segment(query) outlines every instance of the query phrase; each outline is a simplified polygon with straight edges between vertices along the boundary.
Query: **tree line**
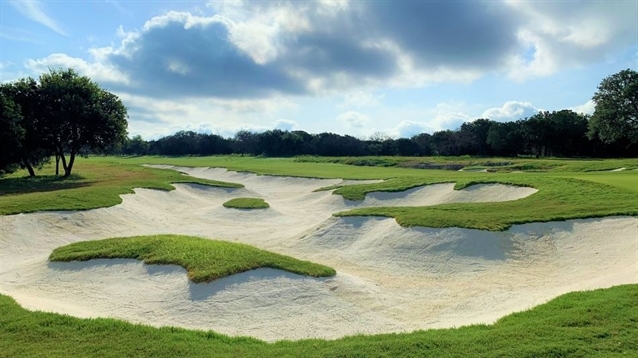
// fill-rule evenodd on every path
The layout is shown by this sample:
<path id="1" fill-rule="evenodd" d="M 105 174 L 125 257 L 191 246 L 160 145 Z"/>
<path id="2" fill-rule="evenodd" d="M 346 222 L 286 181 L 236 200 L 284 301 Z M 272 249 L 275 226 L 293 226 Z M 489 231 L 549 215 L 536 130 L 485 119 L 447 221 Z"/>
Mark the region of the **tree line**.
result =
<path id="1" fill-rule="evenodd" d="M 394 139 L 382 134 L 377 134 L 368 139 L 360 139 L 352 136 L 329 133 L 310 134 L 304 131 L 287 131 L 275 129 L 262 132 L 239 131 L 232 139 L 213 134 L 206 134 L 189 131 L 181 131 L 156 140 L 146 141 L 140 136 L 129 138 L 119 147 L 114 150 L 114 154 L 131 155 L 164 155 L 168 156 L 237 154 L 271 156 L 275 157 L 305 155 L 332 156 L 428 156 L 436 155 L 449 156 L 469 155 L 478 156 L 515 156 L 522 155 L 572 157 L 622 157 L 635 156 L 638 152 L 638 145 L 632 144 L 626 139 L 606 143 L 598 138 L 588 136 L 590 117 L 567 110 L 540 113 L 528 118 L 511 122 L 498 122 L 487 119 L 479 119 L 464 123 L 456 130 L 445 130 L 432 133 L 422 133 L 409 138 Z"/>
<path id="2" fill-rule="evenodd" d="M 13 172 L 19 168 L 26 169 L 31 176 L 35 176 L 34 168 L 39 168 L 54 157 L 56 161 L 56 175 L 59 175 L 59 164 L 62 163 L 65 178 L 71 175 L 75 160 L 78 155 L 107 152 L 126 139 L 127 117 L 127 109 L 118 97 L 102 88 L 87 77 L 78 75 L 73 69 L 53 70 L 40 76 L 38 80 L 29 77 L 10 83 L 0 84 L 0 174 Z"/>
<path id="3" fill-rule="evenodd" d="M 593 116 L 582 115 L 571 110 L 542 111 L 524 119 L 507 122 L 498 122 L 483 118 L 464 123 L 456 130 L 445 130 L 432 133 L 422 133 L 409 138 L 394 139 L 379 133 L 368 139 L 359 139 L 352 136 L 327 133 L 312 134 L 302 131 L 286 131 L 275 129 L 259 133 L 241 130 L 232 138 L 224 138 L 218 135 L 183 131 L 153 141 L 144 141 L 139 135 L 128 139 L 114 151 L 119 154 L 132 155 L 167 155 L 171 156 L 194 155 L 237 154 L 276 156 L 312 155 L 323 156 L 429 156 L 433 155 L 452 156 L 466 155 L 483 156 L 516 156 L 520 155 L 574 157 L 630 157 L 638 155 L 638 73 L 628 69 L 608 77 L 602 81 L 593 97 L 596 106 Z"/>
<path id="4" fill-rule="evenodd" d="M 509 122 L 498 122 L 483 118 L 464 123 L 457 129 L 418 134 L 410 138 L 394 139 L 380 133 L 366 139 L 332 133 L 311 134 L 304 131 L 285 131 L 276 129 L 263 132 L 239 131 L 233 138 L 225 138 L 218 135 L 183 131 L 156 140 L 146 141 L 140 136 L 126 138 L 127 110 L 118 97 L 102 88 L 88 78 L 69 70 L 52 70 L 40 76 L 38 80 L 29 77 L 0 85 L 0 175 L 24 168 L 34 177 L 35 169 L 56 158 L 56 176 L 61 162 L 65 177 L 71 174 L 76 156 L 90 154 L 155 155 L 183 156 L 192 155 L 237 154 L 275 156 L 315 155 L 320 156 L 429 156 L 433 155 L 516 156 L 520 155 L 574 157 L 633 157 L 638 155 L 638 72 L 627 69 L 603 79 L 593 97 L 596 106 L 593 116 L 582 115 L 570 110 L 543 111 L 527 118 Z"/>

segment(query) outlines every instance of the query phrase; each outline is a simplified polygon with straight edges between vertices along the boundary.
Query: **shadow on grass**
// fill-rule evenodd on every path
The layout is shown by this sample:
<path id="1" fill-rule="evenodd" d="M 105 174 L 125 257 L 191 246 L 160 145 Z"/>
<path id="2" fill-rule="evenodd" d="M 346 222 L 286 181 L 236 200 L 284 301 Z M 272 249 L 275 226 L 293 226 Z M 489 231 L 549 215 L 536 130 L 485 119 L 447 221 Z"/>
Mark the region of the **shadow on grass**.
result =
<path id="1" fill-rule="evenodd" d="M 86 178 L 77 174 L 73 174 L 67 178 L 52 176 L 54 175 L 44 176 L 11 178 L 0 179 L 0 196 L 16 194 L 20 194 L 40 192 L 45 192 L 76 188 L 89 186 L 95 182 L 91 181 L 82 181 Z"/>

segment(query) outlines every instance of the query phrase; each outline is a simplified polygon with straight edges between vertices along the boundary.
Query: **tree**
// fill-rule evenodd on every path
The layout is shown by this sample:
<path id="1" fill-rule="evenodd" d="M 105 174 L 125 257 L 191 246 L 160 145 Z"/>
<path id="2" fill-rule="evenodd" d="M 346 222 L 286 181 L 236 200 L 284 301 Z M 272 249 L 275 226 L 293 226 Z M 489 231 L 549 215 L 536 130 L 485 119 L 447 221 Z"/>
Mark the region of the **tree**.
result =
<path id="1" fill-rule="evenodd" d="M 28 77 L 12 83 L 3 84 L 0 88 L 0 92 L 16 105 L 21 115 L 21 119 L 18 125 L 23 129 L 23 135 L 20 142 L 19 161 L 19 166 L 24 169 L 27 169 L 31 177 L 35 176 L 34 168 L 39 168 L 50 160 L 51 152 L 46 144 L 43 137 L 42 126 L 43 118 L 46 114 L 40 103 L 40 90 L 38 84 L 35 79 Z"/>
<path id="2" fill-rule="evenodd" d="M 46 113 L 39 128 L 45 142 L 62 161 L 65 178 L 70 175 L 77 155 L 81 155 L 84 151 L 100 152 L 106 149 L 114 143 L 121 141 L 126 138 L 127 119 L 127 110 L 118 97 L 111 93 L 101 88 L 87 77 L 78 75 L 74 70 L 52 70 L 48 73 L 40 76 L 40 106 Z"/>
<path id="3" fill-rule="evenodd" d="M 598 87 L 598 91 L 594 94 L 593 99 L 596 105 L 594 113 L 589 122 L 589 137 L 592 138 L 598 137 L 603 143 L 612 143 L 623 139 L 628 141 L 630 145 L 638 142 L 638 72 L 629 69 L 625 69 L 604 79 Z"/>
<path id="4" fill-rule="evenodd" d="M 22 118 L 19 108 L 10 97 L 0 93 L 0 174 L 10 173 L 16 170 L 21 160 L 20 155 L 21 147 L 21 143 L 24 139 L 24 130 L 20 125 Z"/>
<path id="5" fill-rule="evenodd" d="M 523 147 L 524 141 L 520 123 L 512 122 L 492 122 L 488 131 L 486 141 L 493 154 L 507 156 L 515 156 L 523 151 Z"/>
<path id="6" fill-rule="evenodd" d="M 462 124 L 459 130 L 459 135 L 461 150 L 461 154 L 476 155 L 488 155 L 490 147 L 487 144 L 487 138 L 490 127 L 493 122 L 488 119 L 477 119 L 472 122 L 466 122 Z"/>

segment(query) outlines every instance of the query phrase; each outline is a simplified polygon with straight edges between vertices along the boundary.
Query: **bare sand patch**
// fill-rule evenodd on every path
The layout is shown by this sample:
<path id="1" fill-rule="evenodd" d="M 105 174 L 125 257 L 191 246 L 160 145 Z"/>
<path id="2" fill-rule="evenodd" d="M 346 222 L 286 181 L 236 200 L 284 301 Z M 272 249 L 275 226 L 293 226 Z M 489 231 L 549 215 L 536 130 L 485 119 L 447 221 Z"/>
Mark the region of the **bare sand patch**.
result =
<path id="1" fill-rule="evenodd" d="M 76 212 L 44 212 L 0 217 L 0 293 L 9 294 L 27 308 L 72 314 L 81 317 L 114 317 L 156 326 L 169 325 L 211 330 L 232 335 L 247 335 L 267 340 L 338 337 L 361 333 L 396 332 L 490 322 L 508 313 L 532 307 L 565 292 L 638 282 L 636 260 L 638 218 L 624 217 L 519 225 L 504 233 L 461 229 L 402 228 L 391 218 L 332 218 L 332 213 L 358 206 L 381 205 L 429 205 L 452 202 L 516 200 L 534 193 L 535 189 L 491 184 L 474 186 L 455 192 L 452 184 L 429 185 L 400 193 L 370 193 L 363 202 L 350 202 L 330 192 L 312 192 L 319 188 L 343 181 L 253 175 L 212 168 L 172 168 L 195 176 L 245 184 L 244 189 L 226 189 L 179 183 L 172 192 L 136 189 L 134 194 L 123 195 L 123 203 L 114 207 Z M 54 248 L 77 241 L 158 233 L 184 234 L 248 243 L 260 248 L 332 266 L 339 274 L 327 279 L 308 278 L 276 270 L 261 269 L 235 275 L 207 284 L 190 284 L 183 269 L 176 266 L 149 266 L 133 260 L 97 260 L 81 263 L 49 263 L 46 259 Z M 262 211 L 227 211 L 221 203 L 242 196 L 266 198 L 272 208 Z"/>

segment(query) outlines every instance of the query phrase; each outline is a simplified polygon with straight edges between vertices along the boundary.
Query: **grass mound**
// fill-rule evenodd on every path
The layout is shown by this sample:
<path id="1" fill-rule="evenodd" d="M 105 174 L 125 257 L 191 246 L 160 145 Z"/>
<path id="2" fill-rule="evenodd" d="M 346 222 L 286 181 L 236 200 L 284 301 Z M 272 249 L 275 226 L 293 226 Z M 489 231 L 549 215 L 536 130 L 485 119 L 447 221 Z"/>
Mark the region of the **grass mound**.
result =
<path id="1" fill-rule="evenodd" d="M 0 295 L 0 351 L 2 356 L 37 356 L 58 357 L 81 356 L 120 357 L 126 356 L 149 357 L 340 357 L 532 357 L 638 356 L 638 285 L 625 285 L 592 291 L 568 293 L 530 310 L 506 316 L 492 325 L 480 325 L 449 329 L 442 329 L 405 333 L 347 337 L 335 340 L 309 340 L 269 343 L 246 337 L 233 338 L 210 331 L 195 331 L 169 327 L 157 328 L 141 325 L 136 325 L 113 319 L 81 319 L 59 314 L 29 311 L 21 307 L 11 297 Z"/>
<path id="2" fill-rule="evenodd" d="M 265 209 L 270 207 L 268 203 L 264 199 L 256 198 L 235 198 L 223 203 L 223 206 L 228 208 L 243 209 Z"/>
<path id="3" fill-rule="evenodd" d="M 324 277 L 336 275 L 336 271 L 329 267 L 258 249 L 249 245 L 219 241 L 187 236 L 169 235 L 156 235 L 106 239 L 102 240 L 79 242 L 56 248 L 48 258 L 52 261 L 87 261 L 93 259 L 128 258 L 142 260 L 147 264 L 173 264 L 181 266 L 187 270 L 188 276 L 193 282 L 209 282 L 219 278 L 259 268 L 271 268 L 283 270 L 298 274 L 316 277 Z"/>

